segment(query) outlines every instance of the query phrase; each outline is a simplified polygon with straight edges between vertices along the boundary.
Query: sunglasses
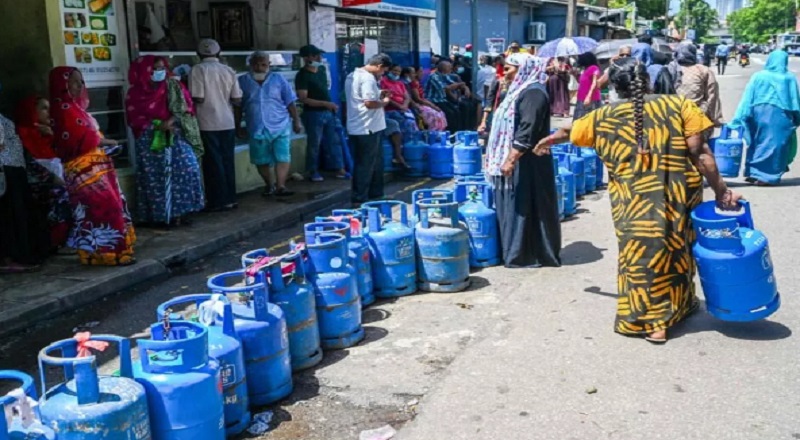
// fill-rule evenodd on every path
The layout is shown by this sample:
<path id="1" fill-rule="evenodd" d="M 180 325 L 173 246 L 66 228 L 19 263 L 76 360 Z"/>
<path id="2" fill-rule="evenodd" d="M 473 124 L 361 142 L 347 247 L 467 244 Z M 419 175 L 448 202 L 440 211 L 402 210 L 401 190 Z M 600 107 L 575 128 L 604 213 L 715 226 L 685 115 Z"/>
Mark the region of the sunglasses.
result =
<path id="1" fill-rule="evenodd" d="M 619 54 L 619 57 L 629 57 L 632 55 L 630 54 L 625 53 L 623 54 Z"/>

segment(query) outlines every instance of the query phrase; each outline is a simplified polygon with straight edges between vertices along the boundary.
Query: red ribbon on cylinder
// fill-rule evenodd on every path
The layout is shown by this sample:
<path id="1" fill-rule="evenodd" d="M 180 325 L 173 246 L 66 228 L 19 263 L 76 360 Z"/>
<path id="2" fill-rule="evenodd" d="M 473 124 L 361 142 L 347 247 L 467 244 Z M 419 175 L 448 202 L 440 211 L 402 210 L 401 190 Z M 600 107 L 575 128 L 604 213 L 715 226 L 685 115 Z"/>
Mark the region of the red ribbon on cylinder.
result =
<path id="1" fill-rule="evenodd" d="M 80 332 L 75 334 L 74 338 L 78 343 L 77 352 L 77 357 L 86 357 L 92 355 L 91 349 L 102 352 L 110 345 L 107 342 L 90 340 L 91 336 L 91 332 Z"/>

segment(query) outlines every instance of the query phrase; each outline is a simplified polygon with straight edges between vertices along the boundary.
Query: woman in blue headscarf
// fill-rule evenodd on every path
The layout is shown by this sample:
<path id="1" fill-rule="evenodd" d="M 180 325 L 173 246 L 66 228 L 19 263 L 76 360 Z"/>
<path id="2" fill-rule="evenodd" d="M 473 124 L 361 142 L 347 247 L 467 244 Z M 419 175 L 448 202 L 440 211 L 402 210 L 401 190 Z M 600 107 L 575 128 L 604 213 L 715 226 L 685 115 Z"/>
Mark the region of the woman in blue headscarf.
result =
<path id="1" fill-rule="evenodd" d="M 788 53 L 780 50 L 770 54 L 764 70 L 753 75 L 745 90 L 734 119 L 729 125 L 732 129 L 740 131 L 748 146 L 744 175 L 749 182 L 762 186 L 777 185 L 796 154 L 796 130 L 800 123 L 800 92 L 795 76 L 788 72 Z"/>

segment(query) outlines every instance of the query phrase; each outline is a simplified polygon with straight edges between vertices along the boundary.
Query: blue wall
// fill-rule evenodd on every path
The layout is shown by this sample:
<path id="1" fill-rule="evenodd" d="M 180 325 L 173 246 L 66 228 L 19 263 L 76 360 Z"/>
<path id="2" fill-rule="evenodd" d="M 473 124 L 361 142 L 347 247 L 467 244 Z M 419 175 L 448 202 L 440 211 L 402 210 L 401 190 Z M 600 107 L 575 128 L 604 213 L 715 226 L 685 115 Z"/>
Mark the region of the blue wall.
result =
<path id="1" fill-rule="evenodd" d="M 516 40 L 522 44 L 527 44 L 527 32 L 528 24 L 530 21 L 530 16 L 529 7 L 518 6 L 518 7 L 510 9 L 509 20 L 509 33 L 507 39 L 507 45 Z"/>
<path id="2" fill-rule="evenodd" d="M 535 21 L 546 23 L 546 40 L 548 41 L 564 37 L 566 32 L 566 5 L 559 5 L 547 4 L 540 7 L 535 10 Z"/>
<path id="3" fill-rule="evenodd" d="M 475 45 L 478 52 L 486 50 L 486 38 L 506 38 L 508 43 L 509 13 L 507 0 L 480 0 L 478 12 L 478 36 L 477 41 L 472 42 L 471 15 L 471 2 L 467 0 L 447 0 L 449 4 L 449 23 L 448 46 L 457 45 L 463 49 L 464 45 L 468 43 Z"/>

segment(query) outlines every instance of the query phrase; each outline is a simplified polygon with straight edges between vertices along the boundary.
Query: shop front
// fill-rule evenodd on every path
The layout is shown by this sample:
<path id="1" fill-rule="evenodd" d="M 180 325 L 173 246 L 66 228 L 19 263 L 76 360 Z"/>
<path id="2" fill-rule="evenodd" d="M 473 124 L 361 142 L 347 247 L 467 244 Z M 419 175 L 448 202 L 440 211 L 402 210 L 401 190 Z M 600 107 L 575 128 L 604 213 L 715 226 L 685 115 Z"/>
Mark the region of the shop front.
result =
<path id="1" fill-rule="evenodd" d="M 222 60 L 241 74 L 246 73 L 248 56 L 256 49 L 270 53 L 273 68 L 293 84 L 294 76 L 301 66 L 297 50 L 308 42 L 307 3 L 295 0 L 210 1 L 206 0 L 29 0 L 25 2 L 0 2 L 0 13 L 15 19 L 4 29 L 0 28 L 0 35 L 6 41 L 22 40 L 18 45 L 10 44 L 0 48 L 0 61 L 6 66 L 0 76 L 8 93 L 0 96 L 0 105 L 6 113 L 25 95 L 33 92 L 47 96 L 47 72 L 56 65 L 75 65 L 83 72 L 91 99 L 90 112 L 98 121 L 105 136 L 119 141 L 123 148 L 115 159 L 123 190 L 129 198 L 135 197 L 135 155 L 132 136 L 127 126 L 124 104 L 130 61 L 141 55 L 158 55 L 168 59 L 172 68 L 184 72 L 200 61 L 195 54 L 198 41 L 206 37 L 217 38 L 223 49 Z M 263 184 L 254 167 L 249 164 L 249 148 L 244 140 L 236 148 L 237 190 L 247 191 Z M 305 160 L 305 135 L 296 135 L 292 143 L 293 169 L 301 171 Z M 23 40 L 18 36 L 31 34 L 29 29 L 47 29 Z M 17 18 L 26 20 L 24 24 L 14 22 Z"/>
<path id="2" fill-rule="evenodd" d="M 402 65 L 429 68 L 431 49 L 431 31 L 436 15 L 436 4 L 434 0 L 319 0 L 320 5 L 309 11 L 310 35 L 310 42 L 326 51 L 325 60 L 331 74 L 332 96 L 335 101 L 344 101 L 343 87 L 346 76 L 358 67 L 363 66 L 372 55 L 379 53 L 387 53 L 394 62 Z"/>

